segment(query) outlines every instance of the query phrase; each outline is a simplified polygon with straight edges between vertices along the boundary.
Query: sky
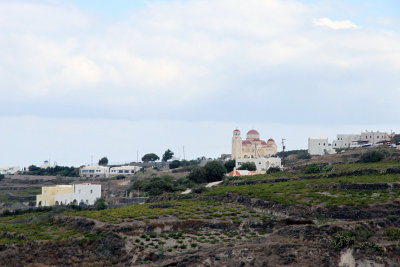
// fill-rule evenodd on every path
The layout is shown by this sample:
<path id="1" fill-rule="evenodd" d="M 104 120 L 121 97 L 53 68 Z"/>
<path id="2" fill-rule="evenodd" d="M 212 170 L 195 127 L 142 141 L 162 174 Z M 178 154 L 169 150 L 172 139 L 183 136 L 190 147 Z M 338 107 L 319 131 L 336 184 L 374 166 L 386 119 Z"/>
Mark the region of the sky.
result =
<path id="1" fill-rule="evenodd" d="M 311 136 L 325 136 L 331 140 L 339 133 L 359 133 L 366 130 L 394 131 L 400 132 L 400 13 L 400 2 L 395 0 L 246 0 L 64 0 L 0 0 L 0 91 L 1 95 L 0 116 L 0 166 L 41 164 L 45 159 L 60 165 L 77 166 L 94 162 L 106 155 L 111 163 L 131 162 L 151 151 L 161 156 L 168 147 L 176 156 L 191 159 L 203 156 L 214 158 L 231 151 L 232 130 L 239 128 L 244 139 L 247 131 L 254 128 L 260 132 L 262 139 L 274 138 L 280 148 L 283 137 L 288 150 L 307 148 L 307 138 Z"/>

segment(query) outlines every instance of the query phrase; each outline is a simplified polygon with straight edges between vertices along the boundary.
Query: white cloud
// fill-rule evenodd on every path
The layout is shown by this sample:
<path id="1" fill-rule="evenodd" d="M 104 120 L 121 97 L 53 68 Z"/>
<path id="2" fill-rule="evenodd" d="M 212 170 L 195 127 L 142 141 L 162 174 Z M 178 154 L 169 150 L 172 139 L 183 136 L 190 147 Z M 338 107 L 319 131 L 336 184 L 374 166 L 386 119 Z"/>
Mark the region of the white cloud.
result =
<path id="1" fill-rule="evenodd" d="M 328 18 L 318 18 L 320 19 L 316 19 L 313 21 L 314 25 L 318 26 L 327 27 L 335 30 L 350 29 L 356 29 L 360 27 L 357 25 L 349 20 L 337 21 L 333 21 Z"/>

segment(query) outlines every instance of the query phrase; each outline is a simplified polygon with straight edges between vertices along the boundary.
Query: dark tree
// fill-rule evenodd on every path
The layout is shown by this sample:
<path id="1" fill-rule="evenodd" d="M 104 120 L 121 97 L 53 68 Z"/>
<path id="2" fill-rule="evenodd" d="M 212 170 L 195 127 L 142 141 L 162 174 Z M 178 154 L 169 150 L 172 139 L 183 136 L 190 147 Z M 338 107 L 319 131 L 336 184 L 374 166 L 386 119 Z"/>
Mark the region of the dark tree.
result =
<path id="1" fill-rule="evenodd" d="M 256 171 L 256 166 L 254 162 L 246 162 L 244 163 L 237 169 L 241 170 Z"/>
<path id="2" fill-rule="evenodd" d="M 169 168 L 171 169 L 175 169 L 181 167 L 181 162 L 179 160 L 175 160 L 173 161 L 169 164 Z"/>
<path id="3" fill-rule="evenodd" d="M 100 159 L 98 163 L 99 165 L 106 166 L 108 165 L 108 158 L 106 157 L 104 157 Z"/>
<path id="4" fill-rule="evenodd" d="M 104 198 L 97 198 L 94 204 L 94 205 L 97 211 L 98 210 L 103 210 L 107 208 L 107 204 Z"/>
<path id="5" fill-rule="evenodd" d="M 156 154 L 152 153 L 147 153 L 149 154 L 145 154 L 142 158 L 142 161 L 147 163 L 148 162 L 153 162 L 160 159 Z"/>
<path id="6" fill-rule="evenodd" d="M 225 162 L 224 165 L 226 169 L 226 170 L 229 174 L 234 169 L 236 162 L 235 160 L 229 160 Z"/>
<path id="7" fill-rule="evenodd" d="M 203 183 L 207 182 L 206 176 L 207 176 L 205 169 L 206 168 L 199 167 L 195 167 L 189 174 L 187 178 L 191 181 L 195 183 Z"/>
<path id="8" fill-rule="evenodd" d="M 206 178 L 207 182 L 211 182 L 218 181 L 222 180 L 226 173 L 226 170 L 224 166 L 221 162 L 217 161 L 211 161 L 206 164 L 204 168 L 206 172 Z"/>
<path id="9" fill-rule="evenodd" d="M 169 148 L 168 150 L 166 150 L 162 157 L 162 161 L 165 162 L 166 162 L 171 159 L 172 159 L 172 158 L 174 154 Z"/>

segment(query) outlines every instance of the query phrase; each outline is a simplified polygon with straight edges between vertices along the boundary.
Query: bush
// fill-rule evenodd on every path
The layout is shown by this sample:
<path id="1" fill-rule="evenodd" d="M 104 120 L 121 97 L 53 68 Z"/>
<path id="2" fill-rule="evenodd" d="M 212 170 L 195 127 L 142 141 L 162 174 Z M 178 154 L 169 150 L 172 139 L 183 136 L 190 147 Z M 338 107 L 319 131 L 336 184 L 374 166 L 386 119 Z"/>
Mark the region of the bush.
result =
<path id="1" fill-rule="evenodd" d="M 106 202 L 104 198 L 97 198 L 94 204 L 94 205 L 97 211 L 98 210 L 103 210 L 107 208 L 107 206 Z"/>
<path id="2" fill-rule="evenodd" d="M 195 183 L 204 183 L 207 181 L 206 176 L 207 175 L 205 169 L 200 167 L 195 167 L 189 174 L 187 178 L 191 181 Z"/>
<path id="3" fill-rule="evenodd" d="M 339 250 L 340 249 L 347 247 L 353 246 L 355 243 L 355 238 L 352 234 L 351 232 L 347 231 L 343 232 L 341 232 L 337 233 L 334 237 L 333 244 L 334 248 Z"/>
<path id="4" fill-rule="evenodd" d="M 330 171 L 334 168 L 333 167 L 332 165 L 324 164 L 312 164 L 305 167 L 304 173 L 308 174 L 312 174 L 326 172 Z"/>
<path id="5" fill-rule="evenodd" d="M 281 172 L 281 169 L 278 167 L 272 167 L 267 170 L 267 174 L 276 173 Z"/>
<path id="6" fill-rule="evenodd" d="M 243 163 L 238 169 L 241 170 L 256 171 L 256 164 L 253 162 L 247 162 Z"/>
<path id="7" fill-rule="evenodd" d="M 385 156 L 386 155 L 382 152 L 377 150 L 368 150 L 362 154 L 361 157 L 360 161 L 366 163 L 371 162 L 378 162 L 382 160 Z"/>
<path id="8" fill-rule="evenodd" d="M 175 169 L 181 167 L 181 162 L 178 160 L 174 160 L 169 164 L 169 168 L 171 169 Z"/>
<path id="9" fill-rule="evenodd" d="M 385 231 L 385 235 L 388 239 L 393 241 L 396 240 L 400 239 L 400 229 L 398 228 L 387 228 Z"/>
<path id="10" fill-rule="evenodd" d="M 1 174 L 0 175 L 0 181 L 4 179 L 5 177 L 5 175 Z"/>

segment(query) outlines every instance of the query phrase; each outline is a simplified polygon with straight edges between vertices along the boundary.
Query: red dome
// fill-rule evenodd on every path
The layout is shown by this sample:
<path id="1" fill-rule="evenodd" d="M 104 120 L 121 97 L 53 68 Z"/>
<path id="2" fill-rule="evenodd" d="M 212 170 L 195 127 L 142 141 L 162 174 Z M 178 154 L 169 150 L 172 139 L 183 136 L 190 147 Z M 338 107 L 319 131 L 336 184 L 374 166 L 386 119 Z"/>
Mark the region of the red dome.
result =
<path id="1" fill-rule="evenodd" d="M 274 139 L 271 138 L 267 141 L 270 142 L 275 142 Z"/>
<path id="2" fill-rule="evenodd" d="M 235 128 L 234 132 L 240 132 L 240 130 L 236 129 Z"/>
<path id="3" fill-rule="evenodd" d="M 267 145 L 268 144 L 264 141 L 261 141 L 262 146 L 263 145 Z"/>
<path id="4" fill-rule="evenodd" d="M 253 130 L 248 131 L 247 134 L 259 134 L 259 132 L 253 129 Z"/>
<path id="5" fill-rule="evenodd" d="M 251 141 L 247 140 L 243 140 L 245 141 L 242 141 L 243 146 L 244 145 L 251 144 Z"/>

